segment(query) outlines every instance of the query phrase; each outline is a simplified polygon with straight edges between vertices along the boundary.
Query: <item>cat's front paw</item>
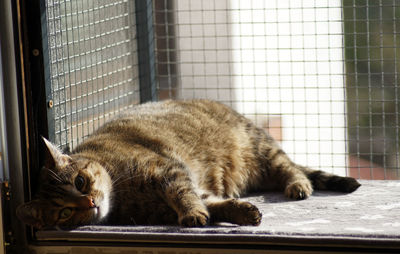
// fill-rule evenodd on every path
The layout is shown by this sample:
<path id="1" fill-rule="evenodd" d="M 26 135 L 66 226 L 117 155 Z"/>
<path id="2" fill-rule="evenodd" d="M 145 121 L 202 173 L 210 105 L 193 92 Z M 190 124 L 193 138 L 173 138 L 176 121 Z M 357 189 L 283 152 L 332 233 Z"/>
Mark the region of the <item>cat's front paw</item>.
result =
<path id="1" fill-rule="evenodd" d="M 254 205 L 248 202 L 239 201 L 237 200 L 233 200 L 234 205 L 232 206 L 236 209 L 232 209 L 232 213 L 235 213 L 236 217 L 234 222 L 239 225 L 248 225 L 257 226 L 261 223 L 262 217 L 262 215 L 258 208 Z"/>
<path id="2" fill-rule="evenodd" d="M 302 200 L 307 198 L 312 194 L 313 190 L 311 182 L 307 180 L 300 180 L 289 184 L 286 188 L 285 191 L 285 196 L 292 199 Z"/>
<path id="3" fill-rule="evenodd" d="M 179 219 L 179 223 L 181 226 L 190 227 L 199 227 L 208 225 L 209 221 L 209 215 L 207 211 L 203 209 L 193 209 L 180 218 Z"/>

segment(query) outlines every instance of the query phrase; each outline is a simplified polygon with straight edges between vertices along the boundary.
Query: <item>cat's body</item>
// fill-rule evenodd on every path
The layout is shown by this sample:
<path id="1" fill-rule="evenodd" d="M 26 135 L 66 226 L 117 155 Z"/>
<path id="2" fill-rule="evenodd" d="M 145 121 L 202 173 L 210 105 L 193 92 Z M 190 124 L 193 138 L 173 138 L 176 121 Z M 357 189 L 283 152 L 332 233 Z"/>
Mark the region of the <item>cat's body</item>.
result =
<path id="1" fill-rule="evenodd" d="M 88 138 L 68 155 L 63 154 L 49 142 L 45 140 L 52 157 L 43 169 L 41 186 L 37 199 L 22 205 L 17 212 L 20 218 L 27 223 L 40 228 L 47 226 L 72 226 L 97 223 L 149 225 L 160 224 L 178 224 L 186 226 L 203 226 L 210 222 L 224 221 L 244 225 L 258 225 L 261 220 L 261 215 L 256 207 L 249 203 L 235 199 L 251 191 L 276 190 L 283 190 L 286 196 L 296 199 L 303 199 L 309 197 L 314 189 L 324 189 L 351 192 L 358 188 L 358 182 L 352 178 L 335 176 L 294 164 L 266 132 L 252 124 L 249 120 L 222 104 L 205 100 L 193 101 L 168 101 L 157 103 L 148 103 L 136 107 L 129 113 L 107 123 Z"/>

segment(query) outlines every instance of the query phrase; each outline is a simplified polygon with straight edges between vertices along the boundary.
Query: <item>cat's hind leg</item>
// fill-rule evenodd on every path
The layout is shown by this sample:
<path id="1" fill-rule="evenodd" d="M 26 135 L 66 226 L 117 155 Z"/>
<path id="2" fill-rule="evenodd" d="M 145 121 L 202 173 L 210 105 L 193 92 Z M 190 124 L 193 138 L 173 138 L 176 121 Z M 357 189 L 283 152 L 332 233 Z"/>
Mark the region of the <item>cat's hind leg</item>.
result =
<path id="1" fill-rule="evenodd" d="M 311 195 L 313 191 L 313 187 L 311 182 L 307 176 L 287 155 L 279 146 L 270 135 L 263 130 L 252 125 L 251 124 L 248 130 L 248 134 L 251 138 L 253 147 L 257 160 L 258 167 L 255 170 L 260 172 L 257 174 L 253 174 L 249 176 L 247 190 L 250 191 L 263 191 L 278 190 L 283 191 L 288 198 L 295 199 L 304 199 Z"/>
<path id="2" fill-rule="evenodd" d="M 246 225 L 257 226 L 261 223 L 262 215 L 258 208 L 251 203 L 232 198 L 228 199 L 222 199 L 215 197 L 209 197 L 203 201 L 208 209 L 210 216 L 210 222 L 213 223 L 223 222 L 227 222 L 240 225 Z"/>
<path id="3" fill-rule="evenodd" d="M 305 173 L 300 167 L 290 160 L 290 159 L 282 149 L 277 146 L 273 146 L 266 149 L 266 162 L 264 163 L 265 167 L 264 179 L 266 186 L 270 186 L 274 189 L 283 190 L 286 197 L 293 199 L 305 199 L 309 197 L 313 192 L 313 187 L 312 183 Z"/>
<path id="4" fill-rule="evenodd" d="M 350 193 L 358 189 L 361 185 L 357 180 L 351 177 L 345 177 L 332 174 L 319 170 L 315 170 L 302 166 L 298 166 L 306 175 L 312 183 L 314 189 L 319 190 L 327 190 L 348 193 Z"/>
<path id="5" fill-rule="evenodd" d="M 284 190 L 285 196 L 294 199 L 304 199 L 308 197 L 312 194 L 314 189 L 319 190 L 329 190 L 349 193 L 355 191 L 361 184 L 353 178 L 334 175 L 323 171 L 311 169 L 294 163 L 273 139 L 269 134 L 258 128 L 254 127 L 249 130 L 249 135 L 253 137 L 255 150 L 258 155 L 262 178 L 260 181 L 252 181 L 256 183 L 253 189 L 258 190 L 272 190 L 270 189 Z"/>
<path id="6" fill-rule="evenodd" d="M 360 185 L 354 178 L 334 175 L 323 171 L 310 169 L 310 168 L 301 166 L 291 161 L 283 151 L 283 150 L 277 147 L 273 147 L 270 151 L 268 158 L 269 160 L 267 170 L 267 176 L 269 177 L 268 181 L 274 181 L 278 184 L 277 189 L 284 189 L 285 196 L 294 199 L 304 199 L 310 196 L 314 189 L 321 190 L 325 190 L 338 191 L 348 193 L 355 191 Z"/>

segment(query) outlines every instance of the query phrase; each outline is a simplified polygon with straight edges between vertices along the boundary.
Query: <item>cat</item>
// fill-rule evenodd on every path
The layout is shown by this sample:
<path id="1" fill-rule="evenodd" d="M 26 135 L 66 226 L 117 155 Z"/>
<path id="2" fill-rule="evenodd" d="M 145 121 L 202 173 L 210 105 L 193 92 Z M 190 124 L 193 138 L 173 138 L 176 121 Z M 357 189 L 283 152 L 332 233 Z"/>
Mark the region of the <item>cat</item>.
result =
<path id="1" fill-rule="evenodd" d="M 164 225 L 203 226 L 220 222 L 226 222 L 242 225 L 259 225 L 263 216 L 255 205 L 238 199 L 248 193 L 256 191 L 281 190 L 290 199 L 304 199 L 310 196 L 314 189 L 338 191 L 348 193 L 355 191 L 360 185 L 354 178 L 337 176 L 298 165 L 291 161 L 285 153 L 267 132 L 255 126 L 251 121 L 227 106 L 213 101 L 205 100 L 195 100 L 181 101 L 167 100 L 169 101 L 147 103 L 136 106 L 130 111 L 103 125 L 68 154 L 61 152 L 54 144 L 43 138 L 49 158 L 41 170 L 40 186 L 35 199 L 19 206 L 17 210 L 18 217 L 25 223 L 40 229 L 51 227 L 73 227 L 90 224 L 129 225 Z"/>

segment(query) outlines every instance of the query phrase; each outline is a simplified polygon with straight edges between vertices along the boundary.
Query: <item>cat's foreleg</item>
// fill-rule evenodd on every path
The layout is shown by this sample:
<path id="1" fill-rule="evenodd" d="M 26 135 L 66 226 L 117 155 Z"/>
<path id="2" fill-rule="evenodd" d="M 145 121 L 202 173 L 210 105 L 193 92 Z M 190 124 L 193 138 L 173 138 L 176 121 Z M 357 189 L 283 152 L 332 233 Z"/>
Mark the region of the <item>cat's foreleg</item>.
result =
<path id="1" fill-rule="evenodd" d="M 210 223 L 227 222 L 240 225 L 248 225 L 257 226 L 261 223 L 262 215 L 258 208 L 252 204 L 248 202 L 243 201 L 236 199 L 222 199 L 215 197 L 209 197 L 204 200 L 210 214 Z"/>
<path id="2" fill-rule="evenodd" d="M 166 174 L 164 178 L 165 180 L 164 193 L 166 201 L 176 212 L 178 216 L 178 223 L 183 226 L 206 226 L 209 222 L 209 213 L 206 206 L 196 192 L 194 188 L 192 180 L 189 175 L 187 170 L 183 167 L 177 167 L 169 170 Z"/>

